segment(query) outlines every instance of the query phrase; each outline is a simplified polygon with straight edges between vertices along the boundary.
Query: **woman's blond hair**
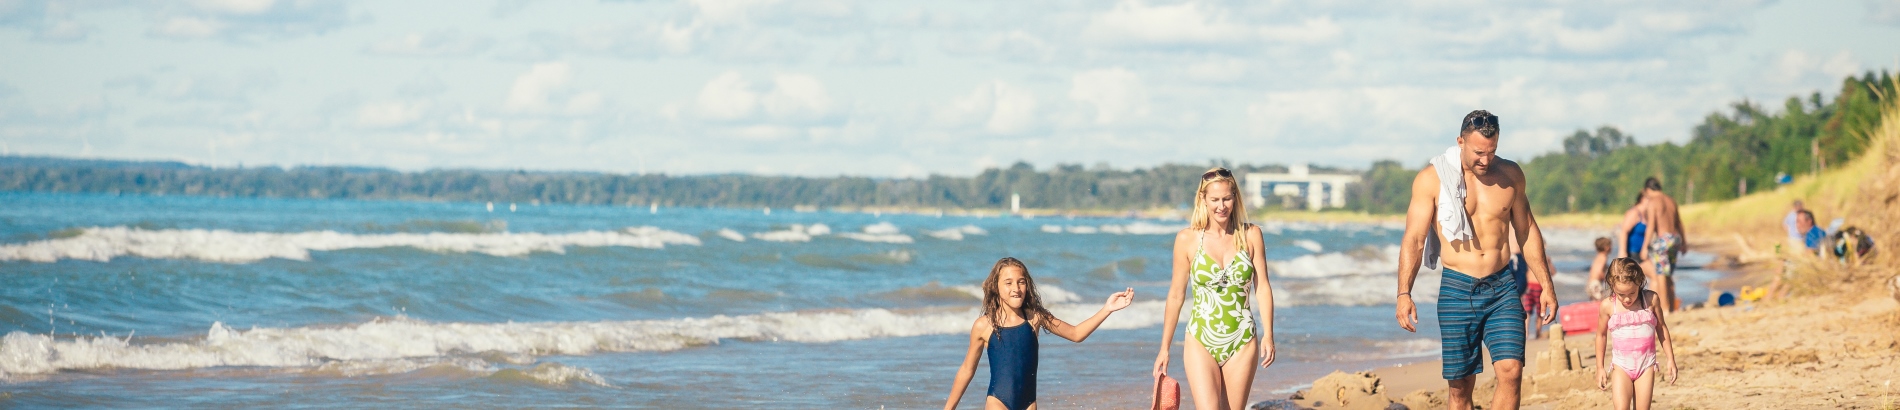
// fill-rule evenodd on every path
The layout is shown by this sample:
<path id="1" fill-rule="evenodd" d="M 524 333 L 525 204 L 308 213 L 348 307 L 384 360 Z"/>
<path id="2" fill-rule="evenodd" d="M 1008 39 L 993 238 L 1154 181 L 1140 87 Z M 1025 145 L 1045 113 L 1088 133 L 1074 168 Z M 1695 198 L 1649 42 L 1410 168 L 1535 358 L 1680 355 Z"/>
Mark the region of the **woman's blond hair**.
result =
<path id="1" fill-rule="evenodd" d="M 1244 195 L 1237 180 L 1232 176 L 1230 171 L 1228 176 L 1217 175 L 1211 178 L 1205 178 L 1200 181 L 1195 196 L 1193 210 L 1189 219 L 1191 229 L 1199 231 L 1209 228 L 1212 224 L 1212 215 L 1206 204 L 1207 193 L 1210 186 L 1218 182 L 1226 182 L 1233 195 L 1233 206 L 1227 226 L 1221 227 L 1225 231 L 1231 231 L 1235 235 L 1238 250 L 1245 250 L 1244 232 L 1240 228 L 1247 226 L 1247 208 L 1244 202 Z M 1226 171 L 1221 167 L 1215 167 L 1206 171 L 1202 175 L 1219 171 Z"/>

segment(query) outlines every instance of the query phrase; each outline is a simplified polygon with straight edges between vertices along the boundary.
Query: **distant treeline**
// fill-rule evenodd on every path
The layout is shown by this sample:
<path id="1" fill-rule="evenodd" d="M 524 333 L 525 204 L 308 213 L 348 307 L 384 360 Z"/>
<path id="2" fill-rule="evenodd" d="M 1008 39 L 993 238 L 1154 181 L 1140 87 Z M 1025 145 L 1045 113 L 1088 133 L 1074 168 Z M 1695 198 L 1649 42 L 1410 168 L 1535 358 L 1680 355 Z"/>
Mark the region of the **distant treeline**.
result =
<path id="1" fill-rule="evenodd" d="M 437 170 L 409 172 L 359 167 L 297 167 L 209 168 L 173 162 L 144 162 L 0 156 L 0 191 L 72 192 L 241 197 L 532 202 L 628 206 L 749 207 L 904 207 L 968 209 L 1009 207 L 1011 194 L 1020 194 L 1023 207 L 1118 210 L 1184 206 L 1190 202 L 1204 165 L 1165 165 L 1146 169 L 1122 170 L 1064 164 L 1040 171 L 1025 163 L 986 170 L 970 178 L 935 175 L 923 178 L 807 177 L 740 175 L 626 175 L 601 173 L 474 170 Z M 1285 166 L 1230 166 L 1237 172 L 1285 172 Z M 1319 172 L 1342 172 L 1315 166 Z"/>
<path id="2" fill-rule="evenodd" d="M 1668 193 L 1684 203 L 1726 200 L 1740 196 L 1744 183 L 1750 193 L 1775 187 L 1777 174 L 1800 176 L 1825 167 L 1839 167 L 1863 152 L 1869 143 L 1871 131 L 1879 125 L 1879 105 L 1896 95 L 1891 74 L 1869 72 L 1862 76 L 1844 78 L 1839 94 L 1825 101 L 1819 92 L 1787 99 L 1777 114 L 1752 101 L 1733 103 L 1731 113 L 1713 112 L 1692 130 L 1691 140 L 1682 146 L 1671 142 L 1638 146 L 1632 137 L 1607 124 L 1593 131 L 1579 130 L 1564 140 L 1562 151 L 1544 154 L 1522 162 L 1530 188 L 1526 190 L 1534 210 L 1540 213 L 1579 212 L 1619 212 L 1632 205 L 1644 179 L 1657 176 Z M 1364 186 L 1358 187 L 1363 202 L 1359 208 L 1376 213 L 1403 213 L 1412 179 L 1425 161 L 1410 169 L 1396 161 L 1378 161 L 1366 173 Z"/>

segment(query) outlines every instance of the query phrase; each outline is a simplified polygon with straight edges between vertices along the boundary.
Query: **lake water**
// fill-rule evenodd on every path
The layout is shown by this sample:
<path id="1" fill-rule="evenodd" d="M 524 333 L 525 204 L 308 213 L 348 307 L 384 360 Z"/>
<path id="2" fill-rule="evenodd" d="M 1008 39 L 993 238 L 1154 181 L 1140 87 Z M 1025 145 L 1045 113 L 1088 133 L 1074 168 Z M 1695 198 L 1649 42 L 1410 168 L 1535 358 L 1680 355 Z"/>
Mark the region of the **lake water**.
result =
<path id="1" fill-rule="evenodd" d="M 1110 292 L 1134 286 L 1137 300 L 1081 345 L 1043 334 L 1039 395 L 1044 408 L 1126 408 L 1146 405 L 1149 367 L 1157 349 L 1172 237 L 1181 221 L 1083 218 L 999 218 L 717 209 L 590 207 L 555 205 L 297 200 L 0 193 L 0 397 L 0 407 L 89 406 L 255 407 L 260 406 L 397 407 L 904 408 L 940 407 L 962 356 L 978 303 L 976 287 L 998 257 L 1024 259 L 1058 317 L 1077 322 L 1095 311 Z M 1257 377 L 1255 400 L 1277 398 L 1335 369 L 1358 370 L 1435 358 L 1439 351 L 1432 304 L 1439 276 L 1428 271 L 1419 278 L 1422 326 L 1418 335 L 1398 329 L 1391 318 L 1399 226 L 1266 222 L 1266 244 L 1277 301 L 1278 363 Z M 1562 301 L 1579 300 L 1594 232 L 1549 232 Z M 1700 301 L 1714 272 L 1687 269 L 1679 286 L 1688 302 Z M 987 363 L 966 393 L 965 408 L 979 408 L 987 380 Z"/>

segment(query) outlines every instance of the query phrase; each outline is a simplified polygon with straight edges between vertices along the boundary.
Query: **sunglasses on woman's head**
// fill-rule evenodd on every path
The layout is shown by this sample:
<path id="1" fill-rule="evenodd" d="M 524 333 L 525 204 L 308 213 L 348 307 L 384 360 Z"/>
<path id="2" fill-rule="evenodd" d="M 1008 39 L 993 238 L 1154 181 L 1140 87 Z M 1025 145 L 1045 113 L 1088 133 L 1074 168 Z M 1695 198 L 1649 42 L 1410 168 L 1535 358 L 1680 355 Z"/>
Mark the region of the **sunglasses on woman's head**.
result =
<path id="1" fill-rule="evenodd" d="M 1217 168 L 1203 174 L 1202 178 L 1204 181 L 1220 177 L 1233 178 L 1232 172 L 1224 168 Z"/>

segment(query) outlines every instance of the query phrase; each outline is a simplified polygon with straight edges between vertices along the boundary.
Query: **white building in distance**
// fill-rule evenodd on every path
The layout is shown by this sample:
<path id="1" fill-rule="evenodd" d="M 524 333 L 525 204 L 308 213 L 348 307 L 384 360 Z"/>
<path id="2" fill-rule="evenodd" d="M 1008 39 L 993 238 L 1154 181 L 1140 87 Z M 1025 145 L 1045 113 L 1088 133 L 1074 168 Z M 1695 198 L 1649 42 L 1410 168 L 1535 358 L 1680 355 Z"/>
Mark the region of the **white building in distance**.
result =
<path id="1" fill-rule="evenodd" d="M 1312 174 L 1307 164 L 1294 164 L 1284 173 L 1247 173 L 1243 179 L 1243 190 L 1254 207 L 1263 206 L 1270 188 L 1272 196 L 1299 196 L 1304 198 L 1307 210 L 1317 211 L 1325 207 L 1345 207 L 1345 185 L 1361 181 L 1358 175 Z"/>

